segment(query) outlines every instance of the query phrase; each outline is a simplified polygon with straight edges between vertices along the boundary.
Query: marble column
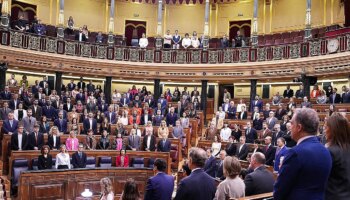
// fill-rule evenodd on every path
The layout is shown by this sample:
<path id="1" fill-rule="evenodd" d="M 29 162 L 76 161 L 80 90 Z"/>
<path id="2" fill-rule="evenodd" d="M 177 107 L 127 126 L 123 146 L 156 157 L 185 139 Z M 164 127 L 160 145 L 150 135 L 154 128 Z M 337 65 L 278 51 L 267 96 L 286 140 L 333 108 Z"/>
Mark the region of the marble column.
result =
<path id="1" fill-rule="evenodd" d="M 3 0 L 2 3 L 2 8 L 1 10 L 2 14 L 0 18 L 1 18 L 0 23 L 1 23 L 0 27 L 6 29 L 10 28 L 9 27 L 9 10 L 10 6 L 9 5 L 9 1 L 7 0 Z"/>
<path id="2" fill-rule="evenodd" d="M 159 49 L 163 46 L 162 43 L 162 29 L 163 13 L 163 0 L 158 0 L 158 10 L 157 27 L 157 31 L 156 44 L 156 48 Z"/>
<path id="3" fill-rule="evenodd" d="M 203 48 L 206 49 L 209 47 L 209 16 L 210 8 L 210 4 L 209 0 L 206 0 L 205 3 L 205 14 L 204 21 L 205 19 L 204 28 L 204 37 L 202 43 L 203 41 Z"/>
<path id="4" fill-rule="evenodd" d="M 104 87 L 104 91 L 106 102 L 107 104 L 111 104 L 111 98 L 112 82 L 112 77 L 106 77 L 106 79 Z"/>
<path id="5" fill-rule="evenodd" d="M 8 64 L 6 63 L 0 63 L 0 91 L 4 91 L 4 89 L 6 85 L 6 73 L 8 68 Z"/>
<path id="6" fill-rule="evenodd" d="M 305 34 L 304 39 L 307 40 L 311 39 L 312 35 L 311 34 L 311 0 L 307 0 L 306 12 L 305 25 Z"/>
<path id="7" fill-rule="evenodd" d="M 208 80 L 202 80 L 201 83 L 202 81 L 201 88 L 201 103 L 203 114 L 204 120 L 204 124 L 205 126 L 207 122 L 206 118 L 206 114 L 207 100 L 207 96 L 208 84 Z"/>
<path id="8" fill-rule="evenodd" d="M 258 0 L 254 0 L 254 9 L 253 14 L 252 31 L 252 46 L 258 46 L 258 22 L 257 18 L 258 12 Z"/>
<path id="9" fill-rule="evenodd" d="M 108 44 L 111 46 L 113 46 L 115 41 L 114 38 L 114 34 L 113 36 L 114 30 L 114 22 L 115 6 L 115 0 L 111 0 L 110 13 L 109 23 L 108 32 L 109 30 L 108 39 Z"/>
<path id="10" fill-rule="evenodd" d="M 154 101 L 157 102 L 160 96 L 160 79 L 155 79 L 154 82 Z"/>
<path id="11" fill-rule="evenodd" d="M 59 15 L 58 20 L 57 37 L 60 38 L 64 38 L 64 0 L 59 0 Z"/>
<path id="12" fill-rule="evenodd" d="M 62 72 L 56 72 L 55 75 L 56 75 L 55 80 L 55 89 L 57 93 L 57 95 L 59 95 L 60 97 L 62 90 L 61 92 L 62 86 Z"/>

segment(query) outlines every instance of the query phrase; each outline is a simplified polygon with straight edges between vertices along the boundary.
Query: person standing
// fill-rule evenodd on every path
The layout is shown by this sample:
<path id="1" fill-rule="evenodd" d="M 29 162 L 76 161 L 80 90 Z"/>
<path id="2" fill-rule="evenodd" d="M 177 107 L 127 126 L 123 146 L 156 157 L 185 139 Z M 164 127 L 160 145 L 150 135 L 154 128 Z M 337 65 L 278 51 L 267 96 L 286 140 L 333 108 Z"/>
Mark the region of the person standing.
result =
<path id="1" fill-rule="evenodd" d="M 332 166 L 332 159 L 329 152 L 318 140 L 316 136 L 319 124 L 319 118 L 317 113 L 314 109 L 307 108 L 296 109 L 291 122 L 292 127 L 291 128 L 292 132 L 291 135 L 293 140 L 297 141 L 297 145 L 290 150 L 284 159 L 280 171 L 280 173 L 274 186 L 274 200 L 287 199 L 323 199 L 326 191 L 326 185 Z"/>
<path id="2" fill-rule="evenodd" d="M 84 145 L 83 144 L 79 144 L 78 149 L 78 151 L 73 154 L 72 157 L 72 164 L 74 168 L 86 168 L 86 166 L 87 158 L 86 153 L 83 152 L 84 148 Z"/>
<path id="3" fill-rule="evenodd" d="M 325 124 L 325 132 L 328 143 L 327 142 L 326 146 L 330 153 L 332 158 L 332 169 L 327 183 L 325 199 L 327 200 L 331 200 L 335 199 L 340 200 L 345 200 L 350 199 L 350 141 L 350 131 L 349 122 L 346 117 L 345 117 L 339 113 L 333 113 L 327 120 Z"/>
<path id="4" fill-rule="evenodd" d="M 148 179 L 148 180 L 145 191 L 145 195 L 144 200 L 171 200 L 174 187 L 174 177 L 166 174 L 165 172 L 166 168 L 167 165 L 165 160 L 163 159 L 156 159 L 155 161 L 153 170 L 156 175 Z"/>
<path id="5" fill-rule="evenodd" d="M 65 145 L 63 143 L 60 147 L 60 154 L 59 152 L 56 156 L 55 168 L 58 169 L 71 169 L 70 158 L 70 157 L 68 153 Z"/>
<path id="6" fill-rule="evenodd" d="M 52 156 L 48 153 L 50 153 L 50 147 L 46 145 L 44 145 L 41 149 L 41 154 L 38 158 L 38 168 L 39 170 L 52 169 Z"/>
<path id="7" fill-rule="evenodd" d="M 100 179 L 101 193 L 100 200 L 114 200 L 113 185 L 111 180 L 107 177 Z"/>
<path id="8" fill-rule="evenodd" d="M 207 157 L 206 152 L 202 149 L 196 147 L 192 147 L 189 152 L 189 167 L 192 171 L 190 175 L 180 181 L 174 200 L 211 200 L 215 197 L 216 187 L 215 179 L 211 177 L 206 173 L 204 172 L 203 168 L 205 164 Z"/>

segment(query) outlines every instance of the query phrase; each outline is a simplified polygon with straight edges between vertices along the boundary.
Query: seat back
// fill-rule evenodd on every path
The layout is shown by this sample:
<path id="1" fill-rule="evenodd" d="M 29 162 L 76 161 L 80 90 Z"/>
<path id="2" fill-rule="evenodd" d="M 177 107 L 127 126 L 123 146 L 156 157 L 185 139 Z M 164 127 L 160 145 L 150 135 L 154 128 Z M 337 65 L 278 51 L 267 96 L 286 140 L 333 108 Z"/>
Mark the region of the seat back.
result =
<path id="1" fill-rule="evenodd" d="M 110 157 L 100 157 L 100 167 L 103 168 L 107 168 L 112 166 L 112 158 Z"/>
<path id="2" fill-rule="evenodd" d="M 52 169 L 57 169 L 55 168 L 56 158 L 52 158 Z"/>
<path id="3" fill-rule="evenodd" d="M 38 170 L 38 158 L 33 158 L 31 162 L 32 164 L 32 170 Z"/>
<path id="4" fill-rule="evenodd" d="M 16 159 L 13 161 L 12 170 L 13 170 L 12 177 L 12 186 L 18 186 L 18 180 L 20 175 L 22 171 L 26 171 L 29 170 L 28 160 L 26 159 Z"/>
<path id="5" fill-rule="evenodd" d="M 94 157 L 89 157 L 91 156 L 87 157 L 86 168 L 95 168 L 96 166 L 96 158 Z"/>
<path id="6" fill-rule="evenodd" d="M 150 158 L 148 161 L 148 168 L 152 168 L 153 169 L 154 168 L 154 164 L 155 160 L 154 158 Z"/>
<path id="7" fill-rule="evenodd" d="M 133 158 L 132 165 L 130 166 L 137 168 L 144 168 L 144 158 Z"/>

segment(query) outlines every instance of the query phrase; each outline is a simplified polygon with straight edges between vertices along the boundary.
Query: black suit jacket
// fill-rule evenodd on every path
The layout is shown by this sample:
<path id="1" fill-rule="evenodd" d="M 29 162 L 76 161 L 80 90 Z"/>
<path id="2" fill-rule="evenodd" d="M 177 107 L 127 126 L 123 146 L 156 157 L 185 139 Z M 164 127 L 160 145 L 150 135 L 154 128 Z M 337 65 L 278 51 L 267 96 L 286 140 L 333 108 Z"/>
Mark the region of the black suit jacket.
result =
<path id="1" fill-rule="evenodd" d="M 42 116 L 42 110 L 41 106 L 38 105 L 35 113 L 34 106 L 33 104 L 32 106 L 29 107 L 32 109 L 32 116 L 35 117 L 37 121 L 40 121 Z"/>
<path id="2" fill-rule="evenodd" d="M 226 146 L 225 150 L 228 156 L 232 156 L 236 155 L 237 148 L 236 144 L 232 143 L 228 143 Z"/>
<path id="3" fill-rule="evenodd" d="M 294 93 L 294 92 L 291 88 L 289 91 L 285 90 L 284 89 L 283 97 L 286 98 L 286 97 L 289 98 L 293 97 Z"/>
<path id="4" fill-rule="evenodd" d="M 18 137 L 18 133 L 16 132 L 11 135 L 11 150 L 19 150 Z M 27 135 L 26 133 L 23 133 L 22 140 L 22 150 L 27 150 L 27 144 L 28 140 Z"/>
<path id="5" fill-rule="evenodd" d="M 74 105 L 71 103 L 70 104 L 69 109 L 67 104 L 68 103 L 64 104 L 63 109 L 68 112 L 71 112 Z"/>
<path id="6" fill-rule="evenodd" d="M 237 156 L 239 160 L 246 160 L 248 153 L 248 149 L 249 151 L 247 144 L 244 144 L 240 152 L 239 150 L 240 146 L 239 145 L 237 149 L 236 156 Z"/>
<path id="7" fill-rule="evenodd" d="M 266 160 L 265 164 L 271 166 L 273 166 L 274 163 L 273 162 L 275 158 L 276 148 L 274 146 L 270 145 L 267 150 L 263 152 L 265 155 Z"/>
<path id="8" fill-rule="evenodd" d="M 30 150 L 34 150 L 34 147 L 38 147 L 38 150 L 42 149 L 41 148 L 44 144 L 44 138 L 43 134 L 39 132 L 37 138 L 37 139 L 36 141 L 35 134 L 34 132 L 33 132 L 28 135 L 28 142 L 27 149 Z"/>
<path id="9" fill-rule="evenodd" d="M 331 94 L 329 97 L 329 102 L 330 104 L 341 103 L 342 99 L 340 95 L 341 94 L 335 94 L 335 97 L 333 101 L 333 98 L 334 94 Z"/>
<path id="10" fill-rule="evenodd" d="M 289 132 L 287 131 L 285 135 L 282 137 L 284 138 L 286 142 L 286 146 L 288 147 L 292 147 L 296 146 L 297 142 L 294 141 L 291 137 L 291 132 Z"/>
<path id="11" fill-rule="evenodd" d="M 145 122 L 145 115 L 141 115 L 141 125 L 146 125 L 147 122 Z M 148 115 L 148 121 L 151 121 L 152 123 L 152 116 L 150 115 Z"/>
<path id="12" fill-rule="evenodd" d="M 86 34 L 82 34 L 82 40 L 83 42 L 87 41 L 87 39 L 85 35 Z M 78 32 L 75 36 L 75 40 L 79 41 L 79 34 Z"/>
<path id="13" fill-rule="evenodd" d="M 272 136 L 272 143 L 275 147 L 277 144 L 277 139 L 284 136 L 286 134 L 282 131 L 278 132 L 277 136 L 276 133 L 273 133 Z"/>
<path id="14" fill-rule="evenodd" d="M 79 89 L 85 89 L 85 82 L 78 82 L 77 85 Z"/>
<path id="15" fill-rule="evenodd" d="M 254 195 L 271 192 L 273 191 L 273 186 L 275 181 L 272 173 L 265 168 L 267 167 L 261 166 L 254 171 L 246 176 L 244 181 L 246 186 L 245 192 L 247 196 Z"/>
<path id="16" fill-rule="evenodd" d="M 39 155 L 38 160 L 38 168 L 39 170 L 52 169 L 52 164 L 53 164 L 52 160 L 52 156 L 49 154 L 48 153 L 46 160 L 43 155 Z"/>
<path id="17" fill-rule="evenodd" d="M 85 153 L 83 151 L 82 153 L 82 157 L 81 159 L 78 152 L 75 152 L 72 156 L 72 164 L 74 168 L 84 168 L 86 167 L 87 157 Z"/>
<path id="18" fill-rule="evenodd" d="M 156 141 L 156 137 L 153 135 L 150 136 L 146 135 L 143 140 L 143 146 L 145 151 L 147 147 L 147 143 L 148 137 L 151 137 L 150 143 L 150 147 L 149 150 L 151 151 L 155 151 L 156 149 L 156 145 L 155 147 Z"/>
<path id="19" fill-rule="evenodd" d="M 215 178 L 215 176 L 217 169 L 217 162 L 215 157 L 213 156 L 212 156 L 206 160 L 205 165 L 203 169 L 207 174 L 214 178 Z"/>
<path id="20" fill-rule="evenodd" d="M 57 137 L 56 140 L 56 145 L 54 145 L 54 142 L 53 137 L 54 136 L 50 135 L 48 137 L 48 144 L 51 150 L 52 149 L 59 149 L 60 147 L 60 138 L 59 136 L 55 136 Z"/>
<path id="21" fill-rule="evenodd" d="M 163 139 L 162 139 L 160 140 L 159 141 L 157 147 L 157 151 L 162 152 L 170 152 L 171 148 L 171 143 L 169 139 L 166 139 L 165 144 L 163 144 Z"/>
<path id="22" fill-rule="evenodd" d="M 243 119 L 247 119 L 247 114 L 248 116 L 247 111 L 244 111 L 244 113 L 242 117 L 241 118 L 241 113 L 238 114 L 238 119 L 243 120 Z"/>
<path id="23" fill-rule="evenodd" d="M 250 131 L 248 135 L 248 130 L 247 128 L 245 132 L 246 138 L 246 142 L 249 143 L 254 143 L 254 142 L 257 138 L 257 132 L 254 128 L 250 128 Z"/>
<path id="24" fill-rule="evenodd" d="M 224 174 L 223 173 L 223 161 L 221 164 L 221 160 L 218 160 L 217 163 L 217 169 L 215 177 L 221 179 L 219 180 L 224 180 L 225 178 Z"/>

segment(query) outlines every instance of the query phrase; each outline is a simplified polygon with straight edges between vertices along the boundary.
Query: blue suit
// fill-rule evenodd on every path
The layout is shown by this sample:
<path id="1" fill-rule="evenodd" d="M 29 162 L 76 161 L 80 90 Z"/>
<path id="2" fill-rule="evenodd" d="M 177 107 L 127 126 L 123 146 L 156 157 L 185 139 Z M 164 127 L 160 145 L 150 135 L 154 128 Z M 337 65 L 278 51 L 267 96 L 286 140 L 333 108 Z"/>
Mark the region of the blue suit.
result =
<path id="1" fill-rule="evenodd" d="M 121 98 L 119 103 L 121 107 L 124 107 L 124 105 L 127 105 L 130 103 L 130 99 L 128 98 Z M 125 104 L 124 103 L 125 100 Z"/>
<path id="2" fill-rule="evenodd" d="M 3 123 L 2 129 L 4 133 L 8 134 L 9 132 L 13 133 L 17 131 L 18 125 L 18 121 L 14 119 L 13 118 L 13 123 L 11 127 L 11 125 L 9 121 L 10 120 L 5 120 Z"/>
<path id="3" fill-rule="evenodd" d="M 53 118 L 54 120 L 56 113 L 56 109 L 55 111 L 54 107 L 50 106 L 49 107 L 47 106 L 43 106 L 42 109 L 42 115 L 46 116 L 47 118 L 52 120 Z"/>
<path id="4" fill-rule="evenodd" d="M 298 145 L 289 150 L 284 160 L 280 170 L 280 173 L 274 186 L 274 200 L 298 200 L 302 199 L 313 200 L 320 200 L 324 199 L 326 186 L 332 166 L 332 160 L 329 152 L 314 136 L 304 140 Z"/>
<path id="5" fill-rule="evenodd" d="M 167 103 L 166 99 L 163 98 L 163 102 L 161 99 L 162 98 L 158 99 L 157 103 L 161 103 L 161 107 L 163 111 L 166 107 L 167 105 Z"/>
<path id="6" fill-rule="evenodd" d="M 67 133 L 67 121 L 66 119 L 62 119 L 62 123 L 61 124 L 59 119 L 55 119 L 57 120 L 54 120 L 54 126 L 57 126 L 59 131 L 60 132 Z"/>
<path id="7" fill-rule="evenodd" d="M 173 113 L 174 114 L 168 113 L 166 116 L 166 120 L 167 126 L 172 125 L 172 126 L 176 126 L 177 116 L 177 114 Z"/>
<path id="8" fill-rule="evenodd" d="M 216 190 L 216 186 L 215 179 L 205 173 L 203 169 L 197 169 L 193 171 L 192 171 L 190 175 L 180 181 L 177 191 L 176 196 L 173 200 L 211 200 L 214 198 Z"/>
<path id="9" fill-rule="evenodd" d="M 285 157 L 288 151 L 288 147 L 284 146 L 283 148 L 279 150 L 279 152 L 275 155 L 274 170 L 275 171 L 279 172 L 280 159 L 281 157 Z"/>
<path id="10" fill-rule="evenodd" d="M 161 172 L 156 175 L 148 179 L 148 181 L 146 187 L 144 200 L 171 200 L 172 195 L 174 187 L 174 179 L 172 176 L 168 175 L 163 172 Z"/>
<path id="11" fill-rule="evenodd" d="M 110 116 L 110 112 L 108 111 L 104 113 L 105 117 L 109 120 L 107 121 L 112 124 L 116 124 L 117 120 L 116 122 L 116 116 L 115 112 L 111 112 L 111 118 Z"/>
<path id="12" fill-rule="evenodd" d="M 211 156 L 206 162 L 204 167 L 203 170 L 209 175 L 214 178 L 215 176 L 215 172 L 217 171 L 217 167 L 216 163 L 217 164 L 216 160 L 214 156 Z"/>
<path id="13" fill-rule="evenodd" d="M 263 110 L 263 101 L 261 100 L 252 100 L 251 103 L 251 110 L 250 108 L 251 112 L 254 112 L 254 107 L 258 107 L 259 108 L 259 112 L 262 112 Z"/>

